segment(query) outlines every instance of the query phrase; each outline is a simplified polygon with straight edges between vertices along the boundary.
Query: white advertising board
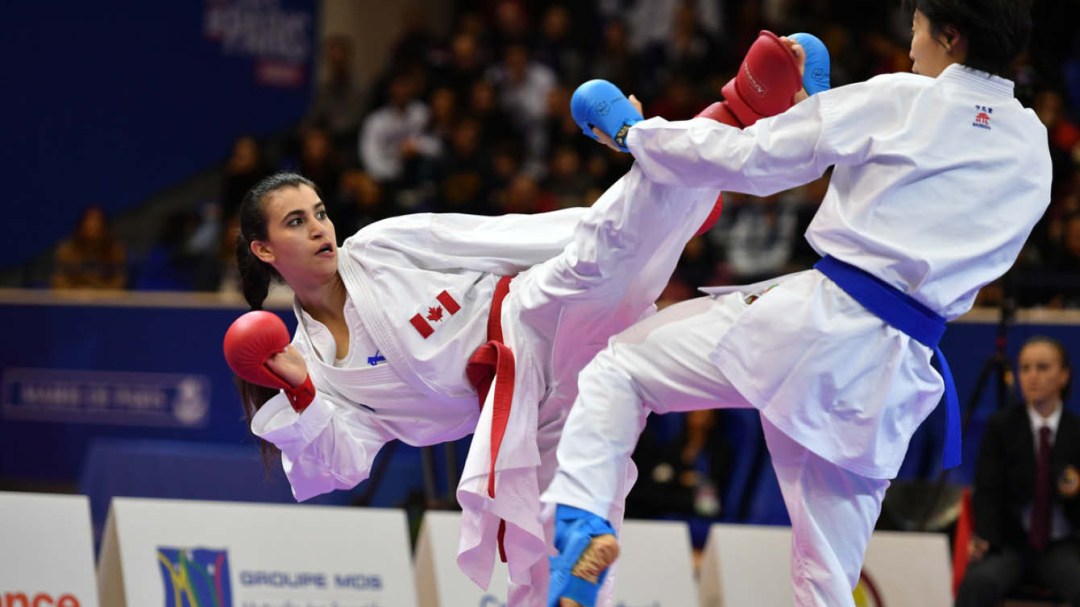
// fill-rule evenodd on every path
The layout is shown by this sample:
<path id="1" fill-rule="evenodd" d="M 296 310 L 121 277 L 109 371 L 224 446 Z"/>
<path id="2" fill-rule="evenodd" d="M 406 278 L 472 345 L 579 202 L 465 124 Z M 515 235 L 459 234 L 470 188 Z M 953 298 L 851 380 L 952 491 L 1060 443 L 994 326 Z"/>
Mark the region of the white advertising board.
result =
<path id="1" fill-rule="evenodd" d="M 399 510 L 244 503 L 115 498 L 110 505 L 98 570 L 101 604 L 116 607 L 409 607 L 416 606 L 405 513 Z"/>
<path id="2" fill-rule="evenodd" d="M 98 601 L 94 569 L 94 560 L 88 497 L 83 496 L 0 492 L 0 605 L 33 605 L 39 607 L 97 607 Z"/>
<path id="3" fill-rule="evenodd" d="M 793 598 L 790 570 L 791 528 L 717 524 L 711 527 L 703 558 L 700 581 L 700 607 L 732 607 L 746 605 L 791 605 Z M 904 607 L 910 605 L 925 607 L 947 607 L 952 604 L 951 587 L 951 564 L 947 538 L 944 534 L 903 532 L 875 532 L 870 539 L 859 583 L 854 591 L 856 604 L 862 607 Z"/>
<path id="4" fill-rule="evenodd" d="M 461 512 L 431 510 L 424 514 L 416 551 L 415 573 L 419 607 L 506 607 L 508 590 L 506 565 L 496 558 L 494 570 L 487 590 L 481 589 L 459 570 L 456 563 Z"/>
<path id="5" fill-rule="evenodd" d="M 684 607 L 694 604 L 696 593 L 693 577 L 692 554 L 688 529 L 682 523 L 632 520 L 624 522 L 620 538 L 621 551 L 616 570 L 615 607 Z M 461 513 L 453 512 L 430 511 L 425 514 L 417 547 L 416 560 L 417 591 L 420 607 L 505 607 L 508 589 L 506 567 L 496 559 L 496 565 L 488 590 L 480 589 L 457 568 L 456 561 Z"/>

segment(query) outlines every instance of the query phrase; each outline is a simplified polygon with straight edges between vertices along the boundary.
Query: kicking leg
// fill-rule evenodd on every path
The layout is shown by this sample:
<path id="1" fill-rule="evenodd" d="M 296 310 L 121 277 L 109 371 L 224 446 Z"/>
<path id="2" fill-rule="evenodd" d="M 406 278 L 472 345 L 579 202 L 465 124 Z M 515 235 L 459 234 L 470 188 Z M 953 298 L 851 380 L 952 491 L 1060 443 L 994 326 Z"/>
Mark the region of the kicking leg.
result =
<path id="1" fill-rule="evenodd" d="M 558 449 L 559 467 L 542 500 L 559 505 L 556 521 L 556 546 L 561 555 L 552 559 L 550 606 L 559 605 L 560 597 L 569 596 L 580 605 L 591 605 L 603 574 L 617 556 L 617 542 L 610 521 L 628 490 L 627 475 L 631 453 L 649 412 L 683 411 L 708 408 L 749 406 L 708 358 L 732 321 L 747 307 L 739 293 L 719 298 L 700 298 L 672 306 L 623 332 L 583 370 L 579 377 L 580 393 L 569 415 Z"/>

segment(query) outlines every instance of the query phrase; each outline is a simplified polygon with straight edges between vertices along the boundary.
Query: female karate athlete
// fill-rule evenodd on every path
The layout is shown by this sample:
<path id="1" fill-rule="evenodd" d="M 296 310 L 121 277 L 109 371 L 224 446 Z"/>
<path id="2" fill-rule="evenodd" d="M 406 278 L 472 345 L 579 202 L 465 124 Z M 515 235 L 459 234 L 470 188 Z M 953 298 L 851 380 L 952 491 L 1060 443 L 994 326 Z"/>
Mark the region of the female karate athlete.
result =
<path id="1" fill-rule="evenodd" d="M 558 471 L 542 499 L 555 507 L 557 557 L 552 559 L 549 605 L 590 605 L 604 569 L 618 554 L 609 518 L 623 504 L 628 459 L 648 414 L 719 407 L 757 407 L 792 526 L 792 578 L 798 606 L 854 606 L 852 594 L 886 488 L 902 463 L 912 433 L 937 405 L 947 383 L 931 366 L 931 356 L 946 322 L 970 310 L 979 289 L 1008 270 L 1050 199 L 1051 168 L 1046 130 L 1033 112 L 1014 99 L 1013 83 L 1001 76 L 1024 45 L 1031 27 L 1028 3 L 1018 0 L 907 0 L 914 19 L 910 52 L 914 74 L 891 74 L 824 92 L 744 131 L 703 119 L 672 123 L 656 117 L 630 126 L 622 135 L 639 171 L 653 184 L 712 188 L 766 195 L 809 182 L 834 166 L 829 189 L 806 237 L 824 259 L 814 269 L 751 286 L 711 290 L 711 295 L 672 306 L 618 335 L 580 374 L 578 394 L 557 449 Z M 954 397 L 947 400 L 946 466 L 959 460 L 959 422 Z"/>
<path id="2" fill-rule="evenodd" d="M 247 385 L 241 390 L 254 433 L 280 448 L 283 465 L 298 501 L 335 489 L 348 489 L 366 479 L 378 449 L 394 438 L 411 445 L 428 445 L 474 435 L 457 495 L 464 512 L 458 564 L 482 588 L 488 584 L 497 547 L 510 568 L 510 606 L 544 604 L 552 530 L 539 519 L 540 493 L 554 474 L 554 450 L 570 405 L 576 396 L 578 371 L 618 332 L 653 311 L 653 304 L 668 280 L 686 243 L 718 207 L 718 189 L 654 184 L 636 166 L 591 206 L 528 216 L 479 217 L 453 214 L 414 214 L 369 225 L 336 248 L 336 235 L 314 183 L 296 174 L 277 174 L 256 185 L 242 201 L 238 258 L 246 297 L 253 310 L 260 309 L 272 276 L 292 287 L 298 327 L 291 345 L 275 337 L 274 316 L 245 315 L 231 327 L 225 341 L 226 356 L 239 376 L 282 391 Z M 740 126 L 788 108 L 803 85 L 800 69 L 805 58 L 800 45 L 764 32 L 747 55 L 737 86 L 744 91 L 753 77 L 753 96 L 741 100 L 737 90 L 702 115 Z M 641 119 L 625 99 L 615 112 Z"/>

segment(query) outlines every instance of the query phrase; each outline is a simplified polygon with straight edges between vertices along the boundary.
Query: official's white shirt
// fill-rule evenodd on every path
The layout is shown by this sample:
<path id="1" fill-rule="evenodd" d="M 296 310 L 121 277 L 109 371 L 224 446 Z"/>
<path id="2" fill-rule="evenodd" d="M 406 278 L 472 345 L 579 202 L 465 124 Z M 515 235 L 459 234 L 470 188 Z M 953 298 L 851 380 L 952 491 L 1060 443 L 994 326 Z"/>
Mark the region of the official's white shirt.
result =
<path id="1" fill-rule="evenodd" d="M 1034 113 L 1014 99 L 1012 82 L 954 64 L 937 78 L 897 73 L 820 93 L 781 114 L 741 131 L 704 118 L 674 123 L 653 117 L 630 128 L 626 143 L 651 181 L 767 195 L 812 181 L 834 166 L 828 192 L 805 236 L 816 250 L 866 270 L 951 320 L 970 310 L 978 290 L 1010 268 L 1027 237 L 1050 201 L 1051 170 L 1046 130 Z M 872 316 L 820 273 L 812 271 L 773 280 L 780 285 L 752 304 L 710 356 L 735 386 L 778 428 L 823 457 L 854 472 L 878 479 L 895 477 L 913 432 L 939 401 L 942 380 L 929 364 L 930 350 Z"/>

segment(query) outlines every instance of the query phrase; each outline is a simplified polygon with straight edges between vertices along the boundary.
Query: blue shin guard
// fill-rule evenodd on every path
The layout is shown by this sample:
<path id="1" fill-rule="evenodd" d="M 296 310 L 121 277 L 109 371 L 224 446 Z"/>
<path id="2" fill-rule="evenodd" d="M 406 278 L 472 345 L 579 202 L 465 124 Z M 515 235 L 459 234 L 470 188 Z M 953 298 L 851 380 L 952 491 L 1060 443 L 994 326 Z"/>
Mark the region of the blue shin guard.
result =
<path id="1" fill-rule="evenodd" d="M 580 577 L 572 575 L 572 571 L 590 544 L 593 537 L 607 534 L 616 535 L 613 527 L 606 520 L 586 511 L 561 504 L 557 506 L 555 520 L 555 545 L 559 552 L 558 556 L 550 557 L 550 580 L 547 607 L 558 607 L 560 598 L 567 598 L 575 601 L 584 607 L 594 607 L 599 590 L 607 576 L 607 568 L 601 573 L 597 582 L 593 583 Z"/>
<path id="2" fill-rule="evenodd" d="M 613 84 L 607 80 L 594 79 L 581 84 L 573 93 L 570 104 L 573 118 L 584 133 L 592 138 L 597 139 L 591 128 L 596 127 L 611 138 L 618 148 L 624 152 L 629 151 L 625 145 L 625 138 L 630 126 L 642 120 L 642 116 L 633 106 L 625 95 Z"/>
<path id="3" fill-rule="evenodd" d="M 831 62 L 828 50 L 822 41 L 814 35 L 807 33 L 795 33 L 787 37 L 799 43 L 805 51 L 806 55 L 805 67 L 803 77 L 803 85 L 809 96 L 831 89 L 830 78 L 830 70 Z"/>

